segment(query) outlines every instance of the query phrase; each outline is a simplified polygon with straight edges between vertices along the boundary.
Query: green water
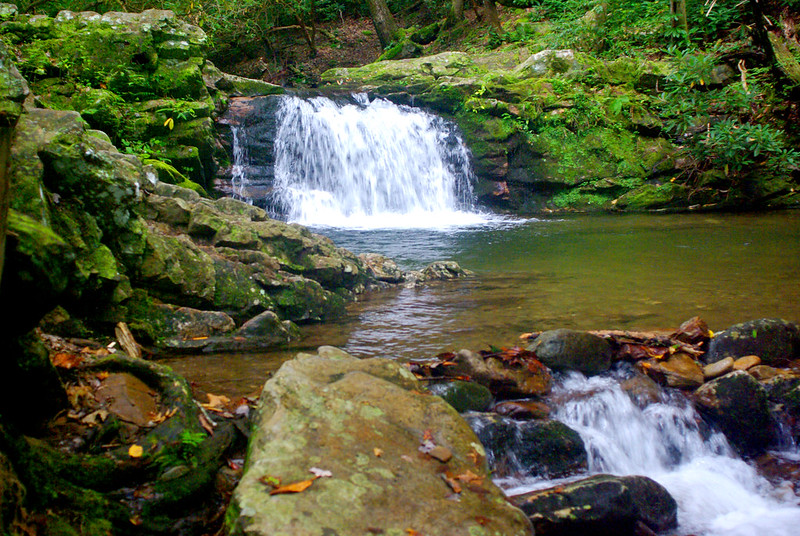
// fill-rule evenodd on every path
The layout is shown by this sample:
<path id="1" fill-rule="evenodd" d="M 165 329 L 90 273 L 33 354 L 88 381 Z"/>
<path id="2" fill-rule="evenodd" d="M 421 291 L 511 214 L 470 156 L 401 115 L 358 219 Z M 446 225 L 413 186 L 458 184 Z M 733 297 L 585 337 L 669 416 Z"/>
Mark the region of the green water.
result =
<path id="1" fill-rule="evenodd" d="M 339 346 L 358 356 L 385 356 L 404 360 L 431 356 L 442 351 L 516 344 L 521 333 L 556 328 L 597 329 L 672 329 L 691 316 L 700 315 L 714 331 L 752 318 L 777 317 L 800 322 L 800 211 L 760 214 L 612 215 L 563 217 L 512 224 L 500 223 L 452 231 L 391 230 L 379 231 L 315 230 L 329 235 L 340 245 L 357 253 L 375 251 L 396 259 L 405 268 L 416 268 L 437 259 L 452 259 L 476 273 L 471 279 L 416 288 L 381 292 L 363 297 L 349 308 L 347 317 L 336 323 L 304 327 L 304 339 L 287 352 L 225 356 L 204 356 L 169 360 L 169 364 L 207 390 L 234 394 L 258 391 L 266 376 L 296 350 L 327 344 Z"/>

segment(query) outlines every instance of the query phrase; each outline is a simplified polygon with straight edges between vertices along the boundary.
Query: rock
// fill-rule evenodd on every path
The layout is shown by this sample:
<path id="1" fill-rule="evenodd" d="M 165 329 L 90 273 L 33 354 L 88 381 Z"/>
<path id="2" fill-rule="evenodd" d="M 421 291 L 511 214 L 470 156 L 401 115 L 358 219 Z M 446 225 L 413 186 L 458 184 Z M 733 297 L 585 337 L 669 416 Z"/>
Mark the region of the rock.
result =
<path id="1" fill-rule="evenodd" d="M 682 323 L 676 332 L 669 337 L 689 344 L 696 345 L 706 342 L 710 339 L 711 333 L 705 321 L 696 316 Z"/>
<path id="2" fill-rule="evenodd" d="M 382 255 L 374 253 L 365 253 L 358 256 L 370 276 L 379 281 L 390 283 L 399 283 L 403 281 L 404 277 L 403 272 L 399 269 L 394 261 Z"/>
<path id="3" fill-rule="evenodd" d="M 516 68 L 515 72 L 529 76 L 550 76 L 564 74 L 574 70 L 578 68 L 574 52 L 568 49 L 562 50 L 551 50 L 547 49 L 540 52 L 533 54 Z"/>
<path id="4" fill-rule="evenodd" d="M 565 329 L 542 332 L 527 349 L 536 353 L 537 358 L 548 367 L 558 370 L 575 370 L 590 375 L 598 374 L 610 369 L 612 352 L 610 346 L 607 341 L 595 335 L 583 332 Z"/>
<path id="5" fill-rule="evenodd" d="M 517 419 L 546 419 L 549 415 L 552 409 L 545 403 L 529 400 L 518 400 L 514 401 L 508 401 L 500 402 L 491 407 L 490 411 L 501 415 L 511 417 Z"/>
<path id="6" fill-rule="evenodd" d="M 657 383 L 644 374 L 635 370 L 633 376 L 620 382 L 620 386 L 632 400 L 636 404 L 640 407 L 644 407 L 650 404 L 658 402 L 662 400 L 662 389 Z"/>
<path id="7" fill-rule="evenodd" d="M 449 405 L 436 397 L 421 393 L 421 386 L 409 371 L 392 359 L 356 359 L 338 350 L 322 347 L 317 355 L 302 354 L 284 364 L 265 385 L 259 401 L 259 418 L 249 442 L 247 466 L 233 495 L 227 516 L 230 535 L 251 535 L 404 533 L 409 529 L 425 534 L 530 534 L 530 524 L 523 514 L 505 501 L 502 492 L 491 482 L 485 463 L 479 458 L 483 449 L 472 431 Z M 315 479 L 312 486 L 300 493 L 270 496 L 263 478 L 276 477 L 286 484 L 310 479 L 312 466 L 332 473 L 332 477 Z M 452 500 L 452 490 L 440 476 L 443 468 L 455 477 L 470 471 L 478 478 L 463 486 L 457 500 Z M 438 460 L 417 450 L 424 441 L 446 448 L 453 454 L 447 462 Z M 482 526 L 478 519 L 491 519 L 491 530 Z"/>
<path id="8" fill-rule="evenodd" d="M 433 394 L 441 397 L 449 404 L 460 413 L 467 411 L 485 411 L 489 406 L 493 399 L 492 394 L 489 389 L 475 382 L 468 382 L 457 380 L 448 382 L 429 385 L 428 390 Z"/>
<path id="9" fill-rule="evenodd" d="M 454 261 L 437 261 L 430 264 L 420 272 L 410 272 L 413 274 L 412 278 L 416 279 L 416 282 L 426 282 L 430 281 L 455 279 L 471 275 L 471 273 L 463 269 Z"/>
<path id="10" fill-rule="evenodd" d="M 733 370 L 747 370 L 753 367 L 761 364 L 761 360 L 759 356 L 751 355 L 750 356 L 746 356 L 736 359 L 733 365 Z"/>
<path id="11" fill-rule="evenodd" d="M 461 350 L 452 361 L 456 364 L 447 370 L 452 374 L 469 376 L 472 380 L 488 388 L 491 393 L 499 398 L 513 398 L 538 396 L 548 393 L 552 386 L 552 378 L 547 369 L 543 367 L 534 372 L 525 367 L 519 366 L 514 368 L 508 367 L 499 360 L 492 358 L 485 360 L 480 356 L 468 350 Z"/>
<path id="12" fill-rule="evenodd" d="M 734 360 L 731 356 L 707 365 L 703 367 L 703 375 L 705 380 L 716 378 L 724 375 L 734 370 Z"/>
<path id="13" fill-rule="evenodd" d="M 102 381 L 95 394 L 96 399 L 106 406 L 109 411 L 115 414 L 122 420 L 140 427 L 145 427 L 158 412 L 158 405 L 156 397 L 156 391 L 147 385 L 138 378 L 128 373 L 115 373 L 110 375 Z"/>
<path id="14" fill-rule="evenodd" d="M 586 479 L 553 488 L 533 492 L 512 498 L 512 502 L 529 515 L 534 525 L 535 533 L 540 536 L 580 534 L 633 535 L 638 521 L 644 523 L 650 530 L 660 532 L 677 526 L 677 503 L 662 485 L 646 477 L 640 476 L 619 477 L 608 475 L 597 475 Z"/>
<path id="15" fill-rule="evenodd" d="M 760 381 L 767 381 L 777 377 L 795 377 L 795 374 L 785 369 L 780 369 L 764 365 L 757 365 L 747 369 L 747 372 L 753 376 L 756 379 Z"/>
<path id="16" fill-rule="evenodd" d="M 704 378 L 703 370 L 694 360 L 690 355 L 679 352 L 664 360 L 653 359 L 636 364 L 642 371 L 668 386 L 683 389 L 693 389 L 703 384 Z"/>
<path id="17" fill-rule="evenodd" d="M 774 424 L 768 408 L 767 391 L 754 378 L 744 371 L 735 371 L 707 383 L 695 391 L 695 396 L 701 410 L 708 415 L 718 425 L 729 441 L 742 455 L 751 456 L 762 453 L 775 438 Z"/>
<path id="18" fill-rule="evenodd" d="M 18 477 L 11 462 L 6 454 L 0 449 L 0 529 L 3 533 L 12 534 L 16 527 L 22 526 L 25 514 L 24 507 L 26 492 L 25 487 Z M 0 428 L 0 439 L 5 439 L 5 431 Z M 1 9 L 8 4 L 0 4 Z"/>
<path id="19" fill-rule="evenodd" d="M 510 418 L 488 413 L 467 413 L 464 417 L 476 433 L 487 452 L 487 458 L 494 473 L 499 476 L 520 475 L 531 475 L 549 477 L 564 476 L 585 467 L 587 459 L 584 443 L 579 434 L 561 422 L 552 420 L 540 420 L 520 422 Z"/>
<path id="20" fill-rule="evenodd" d="M 716 362 L 726 357 L 738 358 L 749 355 L 758 355 L 764 364 L 768 365 L 779 366 L 791 360 L 800 358 L 800 328 L 795 324 L 779 319 L 760 319 L 746 322 L 732 326 L 726 330 L 716 334 L 711 340 L 708 351 L 703 358 L 706 363 Z"/>

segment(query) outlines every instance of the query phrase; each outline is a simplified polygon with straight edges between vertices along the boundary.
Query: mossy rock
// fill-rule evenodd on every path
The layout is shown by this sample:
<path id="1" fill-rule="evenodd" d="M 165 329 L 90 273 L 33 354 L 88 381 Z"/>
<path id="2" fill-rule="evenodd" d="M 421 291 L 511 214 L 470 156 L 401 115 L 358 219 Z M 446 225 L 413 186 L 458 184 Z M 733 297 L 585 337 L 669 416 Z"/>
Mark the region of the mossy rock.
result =
<path id="1" fill-rule="evenodd" d="M 493 401 L 492 393 L 485 386 L 472 382 L 466 382 L 458 380 L 454 381 L 429 385 L 428 389 L 431 393 L 441 397 L 460 413 L 468 411 L 486 411 Z"/>

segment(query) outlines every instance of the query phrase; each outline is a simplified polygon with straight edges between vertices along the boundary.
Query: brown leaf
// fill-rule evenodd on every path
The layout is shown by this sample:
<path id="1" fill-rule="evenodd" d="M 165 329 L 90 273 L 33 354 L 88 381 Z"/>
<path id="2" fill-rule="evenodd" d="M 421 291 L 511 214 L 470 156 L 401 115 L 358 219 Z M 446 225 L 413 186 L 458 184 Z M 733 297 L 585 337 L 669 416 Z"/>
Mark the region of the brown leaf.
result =
<path id="1" fill-rule="evenodd" d="M 490 521 L 489 519 L 483 516 L 476 516 L 474 519 L 479 525 L 483 526 L 487 525 Z"/>
<path id="2" fill-rule="evenodd" d="M 380 457 L 382 456 L 384 451 L 381 449 L 376 447 L 374 448 L 373 449 L 373 453 L 375 457 Z"/>
<path id="3" fill-rule="evenodd" d="M 268 475 L 264 475 L 257 480 L 266 485 L 271 487 L 276 488 L 280 487 L 281 482 L 280 478 Z"/>
<path id="4" fill-rule="evenodd" d="M 312 485 L 314 480 L 319 477 L 315 477 L 308 480 L 297 482 L 283 486 L 278 487 L 270 491 L 270 495 L 299 493 L 304 491 Z"/>
<path id="5" fill-rule="evenodd" d="M 211 393 L 206 393 L 209 401 L 208 403 L 201 403 L 201 406 L 209 410 L 218 412 L 222 412 L 226 406 L 230 403 L 230 399 L 223 395 L 218 396 Z"/>
<path id="6" fill-rule="evenodd" d="M 201 412 L 199 415 L 199 420 L 201 427 L 209 433 L 209 435 L 214 435 L 214 426 L 209 419 L 204 416 Z"/>
<path id="7" fill-rule="evenodd" d="M 449 471 L 441 475 L 442 478 L 451 489 L 455 493 L 461 493 L 462 489 L 458 481 L 452 475 Z"/>
<path id="8" fill-rule="evenodd" d="M 84 358 L 79 355 L 68 353 L 57 353 L 51 359 L 53 366 L 60 368 L 69 369 L 77 366 L 81 364 Z"/>

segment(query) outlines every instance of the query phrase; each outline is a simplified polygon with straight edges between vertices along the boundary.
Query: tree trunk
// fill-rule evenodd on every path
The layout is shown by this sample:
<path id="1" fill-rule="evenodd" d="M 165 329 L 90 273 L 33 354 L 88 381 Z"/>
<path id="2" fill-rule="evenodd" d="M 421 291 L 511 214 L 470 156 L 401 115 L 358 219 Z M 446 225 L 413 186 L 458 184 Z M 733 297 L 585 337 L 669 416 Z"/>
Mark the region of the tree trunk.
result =
<path id="1" fill-rule="evenodd" d="M 445 24 L 446 27 L 451 27 L 455 25 L 459 22 L 463 20 L 464 16 L 464 0 L 452 0 L 451 7 L 448 14 Z"/>
<path id="2" fill-rule="evenodd" d="M 394 39 L 394 37 L 398 30 L 397 24 L 386 3 L 386 0 L 367 0 L 371 15 L 372 20 L 382 47 L 386 48 Z"/>
<path id="3" fill-rule="evenodd" d="M 486 15 L 488 22 L 498 31 L 502 30 L 495 2 L 494 0 L 483 0 L 484 11 Z"/>
<path id="4" fill-rule="evenodd" d="M 673 21 L 673 27 L 681 27 L 685 33 L 685 39 L 688 44 L 689 40 L 689 30 L 687 13 L 686 8 L 686 0 L 670 0 L 670 8 L 671 14 L 675 17 Z"/>

